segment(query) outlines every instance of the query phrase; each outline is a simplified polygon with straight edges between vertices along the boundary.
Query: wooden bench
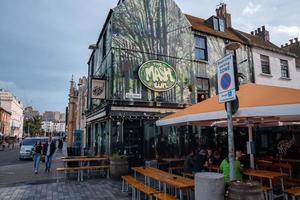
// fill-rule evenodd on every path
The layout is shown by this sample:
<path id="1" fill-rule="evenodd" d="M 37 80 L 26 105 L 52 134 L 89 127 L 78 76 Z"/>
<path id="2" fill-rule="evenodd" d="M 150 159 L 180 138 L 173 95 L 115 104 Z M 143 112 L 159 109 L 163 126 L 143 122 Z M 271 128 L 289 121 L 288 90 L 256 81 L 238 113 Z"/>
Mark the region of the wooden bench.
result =
<path id="1" fill-rule="evenodd" d="M 265 200 L 273 200 L 273 192 L 271 188 L 269 187 L 262 186 L 261 188 L 264 194 Z"/>
<path id="2" fill-rule="evenodd" d="M 285 200 L 288 200 L 288 196 L 291 196 L 292 198 L 292 200 L 296 200 L 297 197 L 300 197 L 300 187 L 296 187 L 294 188 L 288 189 L 284 191 Z"/>
<path id="3" fill-rule="evenodd" d="M 108 174 L 110 166 L 111 165 L 101 165 L 99 166 L 89 166 L 73 167 L 66 167 L 56 168 L 56 171 L 59 172 L 60 172 L 77 171 L 78 175 L 78 181 L 83 181 L 83 174 L 82 172 L 86 170 L 95 170 L 106 169 L 107 171 L 107 177 L 109 177 L 109 172 Z M 58 175 L 57 177 L 57 183 L 58 181 Z"/>
<path id="4" fill-rule="evenodd" d="M 168 168 L 168 172 L 171 174 L 173 174 L 173 172 L 178 172 L 180 175 L 183 170 L 183 166 L 173 166 L 175 167 L 170 167 Z"/>
<path id="5" fill-rule="evenodd" d="M 126 191 L 128 191 L 128 185 L 131 185 L 132 189 L 132 193 L 133 199 L 140 199 L 140 194 L 141 192 L 150 197 L 150 199 L 152 199 L 152 195 L 156 193 L 158 193 L 158 191 L 153 188 L 148 186 L 137 180 L 134 177 L 130 176 L 122 176 L 123 183 L 122 186 L 122 190 L 124 193 L 125 185 L 125 181 L 128 184 L 127 187 Z"/>
<path id="6" fill-rule="evenodd" d="M 177 200 L 177 198 L 175 197 L 165 193 L 160 192 L 158 193 L 153 194 L 154 197 L 159 200 Z"/>
<path id="7" fill-rule="evenodd" d="M 287 171 L 290 177 L 291 175 L 292 177 L 292 165 L 287 163 L 274 163 L 272 167 L 274 168 L 272 169 L 279 169 L 279 170 L 281 173 L 285 173 Z"/>
<path id="8" fill-rule="evenodd" d="M 182 172 L 182 176 L 188 178 L 194 179 L 194 174 L 185 172 Z"/>

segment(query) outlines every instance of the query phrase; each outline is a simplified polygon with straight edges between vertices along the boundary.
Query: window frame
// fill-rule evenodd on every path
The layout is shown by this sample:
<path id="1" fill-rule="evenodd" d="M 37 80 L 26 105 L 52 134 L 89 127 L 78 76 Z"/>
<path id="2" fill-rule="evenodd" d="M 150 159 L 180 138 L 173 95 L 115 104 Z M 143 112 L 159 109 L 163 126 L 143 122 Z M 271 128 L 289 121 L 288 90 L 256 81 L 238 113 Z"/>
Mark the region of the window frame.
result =
<path id="1" fill-rule="evenodd" d="M 270 57 L 262 54 L 260 54 L 260 60 L 261 70 L 263 74 L 266 74 L 271 75 L 270 59 Z M 264 60 L 263 57 L 267 59 L 269 61 Z M 267 72 L 266 70 L 265 66 L 266 68 L 267 66 Z M 266 65 L 266 62 L 267 62 L 268 65 Z M 264 61 L 265 63 L 263 63 Z"/>
<path id="2" fill-rule="evenodd" d="M 202 101 L 199 101 L 198 96 L 198 95 L 202 93 L 202 95 L 207 95 L 207 99 L 211 97 L 211 93 L 210 89 L 211 89 L 210 83 L 210 79 L 206 77 L 201 77 L 197 76 L 196 79 L 196 87 L 197 101 L 198 103 Z M 204 86 L 203 82 L 206 81 L 207 81 L 207 88 L 208 86 L 207 90 L 203 89 L 203 84 Z M 202 90 L 198 88 L 199 79 L 201 82 L 202 86 Z"/>
<path id="3" fill-rule="evenodd" d="M 289 67 L 288 60 L 280 59 L 281 73 L 281 78 L 285 78 L 289 79 L 290 77 Z"/>
<path id="4" fill-rule="evenodd" d="M 213 29 L 216 31 L 224 32 L 225 30 L 225 25 L 226 27 L 225 22 L 225 20 L 221 18 L 214 16 L 213 17 L 213 21 L 212 19 L 213 25 Z M 222 20 L 222 27 L 221 25 L 220 21 L 221 22 Z"/>
<path id="5" fill-rule="evenodd" d="M 196 35 L 194 36 L 195 40 L 195 60 L 200 61 L 208 61 L 208 55 L 207 42 L 207 38 L 204 36 L 198 35 Z M 196 42 L 197 38 L 199 38 L 200 38 L 204 40 L 204 48 L 199 46 L 198 47 Z M 205 51 L 204 52 L 204 56 L 203 60 L 202 58 L 198 59 L 200 58 L 197 58 L 197 50 Z"/>

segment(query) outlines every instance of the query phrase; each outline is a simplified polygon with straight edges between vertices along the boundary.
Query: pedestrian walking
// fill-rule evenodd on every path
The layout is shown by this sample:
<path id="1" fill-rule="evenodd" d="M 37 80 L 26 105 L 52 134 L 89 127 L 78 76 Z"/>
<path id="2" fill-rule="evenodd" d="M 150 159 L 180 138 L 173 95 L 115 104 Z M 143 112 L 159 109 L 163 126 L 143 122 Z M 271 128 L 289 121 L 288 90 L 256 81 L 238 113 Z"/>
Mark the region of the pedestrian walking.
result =
<path id="1" fill-rule="evenodd" d="M 41 158 L 42 152 L 42 146 L 41 142 L 40 142 L 36 143 L 36 144 L 34 148 L 34 170 L 35 174 L 38 174 L 39 166 Z"/>
<path id="2" fill-rule="evenodd" d="M 46 172 L 50 172 L 52 159 L 54 153 L 56 149 L 56 146 L 54 141 L 53 141 L 51 136 L 49 136 L 48 141 L 45 146 L 45 162 L 46 166 L 45 170 Z"/>

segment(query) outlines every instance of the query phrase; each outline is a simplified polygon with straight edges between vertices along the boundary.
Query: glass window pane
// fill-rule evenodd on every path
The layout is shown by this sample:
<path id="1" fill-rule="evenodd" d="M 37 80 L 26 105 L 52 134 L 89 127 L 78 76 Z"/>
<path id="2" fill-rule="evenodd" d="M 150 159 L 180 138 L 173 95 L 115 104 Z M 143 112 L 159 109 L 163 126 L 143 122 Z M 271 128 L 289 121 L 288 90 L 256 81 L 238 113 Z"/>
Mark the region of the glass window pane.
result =
<path id="1" fill-rule="evenodd" d="M 270 69 L 269 57 L 264 55 L 260 55 L 261 61 L 261 63 L 262 73 L 269 74 L 271 74 Z"/>
<path id="2" fill-rule="evenodd" d="M 284 60 L 280 60 L 281 68 L 281 76 L 285 78 L 289 78 L 289 74 L 288 61 Z"/>
<path id="3" fill-rule="evenodd" d="M 196 56 L 196 60 L 205 60 L 205 51 L 202 49 L 200 49 L 196 48 L 195 52 Z"/>
<path id="4" fill-rule="evenodd" d="M 196 45 L 195 43 L 196 47 L 201 48 L 203 48 L 204 50 L 205 46 L 205 39 L 202 37 L 197 36 L 195 37 L 196 39 Z"/>
<path id="5" fill-rule="evenodd" d="M 220 31 L 223 31 L 224 33 L 225 27 L 224 20 L 223 19 L 219 19 L 219 25 Z"/>
<path id="6" fill-rule="evenodd" d="M 213 18 L 213 22 L 214 30 L 220 31 L 219 30 L 219 22 L 218 18 L 213 17 L 215 18 Z"/>

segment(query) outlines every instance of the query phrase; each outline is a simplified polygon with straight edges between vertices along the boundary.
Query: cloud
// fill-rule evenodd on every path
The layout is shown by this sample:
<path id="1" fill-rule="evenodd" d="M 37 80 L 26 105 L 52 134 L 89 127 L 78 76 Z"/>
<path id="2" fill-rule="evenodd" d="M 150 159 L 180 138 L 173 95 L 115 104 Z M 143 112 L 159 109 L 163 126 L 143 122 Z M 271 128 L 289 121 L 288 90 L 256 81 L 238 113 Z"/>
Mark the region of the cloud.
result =
<path id="1" fill-rule="evenodd" d="M 11 90 L 15 89 L 16 87 L 16 86 L 15 82 L 9 81 L 1 81 L 0 79 L 0 89 Z"/>
<path id="2" fill-rule="evenodd" d="M 281 25 L 277 26 L 271 27 L 272 31 L 280 33 L 284 33 L 287 34 L 291 36 L 300 35 L 300 26 L 288 26 Z"/>
<path id="3" fill-rule="evenodd" d="M 250 1 L 245 8 L 244 8 L 242 13 L 244 14 L 242 15 L 253 15 L 260 11 L 261 7 L 261 5 L 259 4 L 256 5 L 254 4 Z"/>

